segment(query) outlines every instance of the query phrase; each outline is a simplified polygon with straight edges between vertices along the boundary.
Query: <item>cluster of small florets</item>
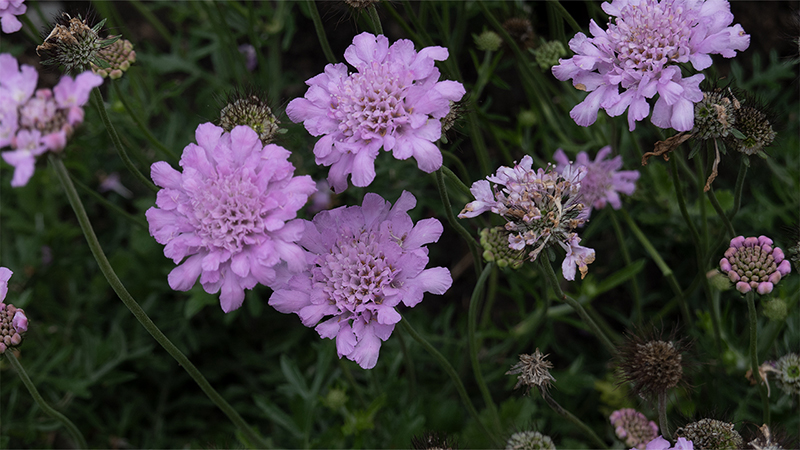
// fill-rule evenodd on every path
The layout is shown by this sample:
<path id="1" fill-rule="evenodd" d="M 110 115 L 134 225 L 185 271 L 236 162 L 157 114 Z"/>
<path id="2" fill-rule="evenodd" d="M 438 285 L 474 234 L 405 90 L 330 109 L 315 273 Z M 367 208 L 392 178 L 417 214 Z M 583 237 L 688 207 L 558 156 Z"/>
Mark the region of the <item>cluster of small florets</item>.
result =
<path id="1" fill-rule="evenodd" d="M 755 289 L 761 296 L 770 293 L 776 284 L 792 270 L 789 261 L 784 259 L 784 255 L 781 249 L 773 246 L 773 241 L 766 236 L 752 237 L 745 238 L 740 236 L 732 239 L 730 243 L 730 247 L 725 253 L 724 258 L 720 260 L 721 271 L 727 274 L 730 280 L 736 284 L 736 289 L 743 294 Z"/>
<path id="2" fill-rule="evenodd" d="M 474 35 L 474 40 L 477 48 L 482 51 L 497 51 L 503 43 L 502 38 L 496 33 L 493 31 L 487 30 L 478 35 Z"/>
<path id="3" fill-rule="evenodd" d="M 788 353 L 779 359 L 775 364 L 776 377 L 778 384 L 787 394 L 794 395 L 800 395 L 800 354 L 794 353 Z"/>
<path id="4" fill-rule="evenodd" d="M 129 41 L 125 39 L 119 39 L 111 44 L 98 50 L 98 58 L 105 62 L 105 66 L 100 66 L 93 62 L 91 68 L 93 72 L 105 78 L 117 79 L 121 77 L 130 67 L 136 60 L 136 53 L 133 49 L 133 44 Z"/>
<path id="5" fill-rule="evenodd" d="M 522 266 L 525 260 L 525 254 L 524 250 L 514 250 L 509 247 L 508 242 L 509 232 L 503 227 L 494 227 L 490 228 L 482 229 L 480 233 L 480 243 L 484 250 L 483 257 L 486 261 L 493 262 L 499 267 L 509 267 L 512 269 L 517 269 Z"/>
<path id="6" fill-rule="evenodd" d="M 742 104 L 735 112 L 736 121 L 734 126 L 738 132 L 739 137 L 730 136 L 727 141 L 729 145 L 738 151 L 747 155 L 752 155 L 761 151 L 770 145 L 777 135 L 766 112 L 760 107 L 753 104 L 753 100 Z"/>
<path id="7" fill-rule="evenodd" d="M 5 267 L 0 267 L 0 354 L 4 353 L 7 349 L 17 346 L 22 342 L 22 338 L 28 328 L 28 320 L 25 313 L 21 308 L 17 308 L 13 305 L 4 303 L 8 290 L 8 282 L 13 272 Z"/>
<path id="8" fill-rule="evenodd" d="M 537 431 L 523 431 L 521 432 L 513 433 L 506 442 L 505 450 L 556 450 L 556 447 L 551 438 Z"/>
<path id="9" fill-rule="evenodd" d="M 740 107 L 740 103 L 721 88 L 717 88 L 710 91 L 703 91 L 703 99 L 694 105 L 695 119 L 694 127 L 692 133 L 697 139 L 705 139 L 726 138 L 730 133 L 732 128 L 736 121 L 736 112 Z"/>
<path id="10" fill-rule="evenodd" d="M 3 159 L 16 168 L 10 185 L 17 187 L 26 185 L 34 171 L 36 157 L 48 151 L 58 152 L 64 148 L 75 127 L 83 121 L 84 116 L 83 105 L 88 101 L 90 90 L 102 83 L 102 78 L 90 72 L 83 73 L 75 77 L 63 76 L 57 85 L 52 89 L 36 89 L 38 74 L 34 67 L 26 65 L 20 66 L 15 58 L 9 54 L 0 54 L 0 148 L 10 146 L 12 150 L 1 153 Z"/>
<path id="11" fill-rule="evenodd" d="M 734 424 L 708 418 L 704 418 L 696 422 L 690 423 L 676 430 L 675 437 L 682 437 L 692 441 L 697 449 L 719 450 L 735 450 L 743 448 L 744 441 L 741 436 L 734 428 Z"/>
<path id="12" fill-rule="evenodd" d="M 279 125 L 280 123 L 273 114 L 271 108 L 256 94 L 251 93 L 249 94 L 234 94 L 221 111 L 219 125 L 226 131 L 230 132 L 234 127 L 242 125 L 247 126 L 256 132 L 263 145 L 273 142 L 276 136 L 280 131 Z"/>
<path id="13" fill-rule="evenodd" d="M 560 58 L 566 55 L 566 51 L 563 45 L 560 41 L 555 40 L 553 41 L 548 41 L 544 42 L 537 48 L 531 51 L 534 55 L 536 64 L 538 65 L 541 70 L 550 70 L 554 65 L 558 64 Z"/>
<path id="14" fill-rule="evenodd" d="M 105 19 L 90 28 L 88 19 L 79 16 L 73 17 L 65 12 L 58 18 L 53 30 L 36 49 L 37 54 L 44 52 L 45 59 L 41 63 L 45 65 L 58 65 L 63 66 L 66 72 L 80 72 L 91 69 L 93 65 L 103 68 L 107 66 L 101 55 L 100 51 L 118 40 L 120 36 L 101 37 L 99 33 L 105 23 Z"/>
<path id="15" fill-rule="evenodd" d="M 533 354 L 523 354 L 519 355 L 520 361 L 512 366 L 510 370 L 506 372 L 506 375 L 518 374 L 516 386 L 515 384 L 514 389 L 516 389 L 523 385 L 527 387 L 529 391 L 532 386 L 545 391 L 549 388 L 551 381 L 556 381 L 554 377 L 549 373 L 549 369 L 553 368 L 553 364 L 545 359 L 549 355 L 540 353 L 538 347 Z"/>
<path id="16" fill-rule="evenodd" d="M 650 442 L 658 436 L 658 427 L 653 421 L 649 421 L 643 414 L 631 408 L 627 408 L 614 411 L 609 418 L 611 423 L 615 428 L 615 432 L 618 438 L 624 441 L 626 447 L 637 447 L 643 444 Z"/>

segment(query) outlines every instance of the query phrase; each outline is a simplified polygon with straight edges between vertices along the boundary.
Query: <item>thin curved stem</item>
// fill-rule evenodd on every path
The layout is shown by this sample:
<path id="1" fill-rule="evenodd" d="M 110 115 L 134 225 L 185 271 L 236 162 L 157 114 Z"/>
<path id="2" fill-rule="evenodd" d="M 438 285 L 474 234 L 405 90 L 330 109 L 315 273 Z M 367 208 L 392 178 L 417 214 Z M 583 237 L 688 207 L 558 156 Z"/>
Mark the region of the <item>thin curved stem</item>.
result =
<path id="1" fill-rule="evenodd" d="M 745 294 L 748 306 L 750 337 L 750 341 L 749 350 L 751 362 L 750 366 L 753 378 L 756 382 L 756 386 L 759 392 L 762 402 L 763 424 L 769 424 L 770 420 L 770 409 L 769 400 L 767 396 L 759 370 L 759 365 L 757 353 L 757 315 L 754 301 L 755 293 L 752 289 Z"/>
<path id="2" fill-rule="evenodd" d="M 86 441 L 82 434 L 74 424 L 65 416 L 57 411 L 48 404 L 41 395 L 23 367 L 16 357 L 13 352 L 9 350 L 4 353 L 20 377 L 22 381 L 40 408 L 46 413 L 61 423 L 67 430 L 74 440 L 77 448 L 82 449 L 88 448 Z"/>
<path id="3" fill-rule="evenodd" d="M 176 161 L 178 156 L 163 144 L 151 133 L 146 125 L 139 116 L 135 114 L 126 97 L 121 91 L 119 87 L 119 82 L 113 79 L 111 83 L 117 96 L 123 105 L 126 111 L 146 137 L 153 145 L 163 153 Z"/>
<path id="4" fill-rule="evenodd" d="M 48 161 L 54 168 L 77 218 L 92 253 L 101 271 L 114 291 L 139 322 L 153 337 L 184 369 L 194 380 L 209 398 L 242 432 L 251 445 L 266 448 L 268 444 L 244 420 L 232 406 L 214 389 L 202 374 L 180 350 L 167 338 L 130 294 L 117 276 L 103 251 L 97 238 L 81 201 L 62 160 L 51 154 Z"/>
<path id="5" fill-rule="evenodd" d="M 157 187 L 139 171 L 133 163 L 123 145 L 114 127 L 111 123 L 106 111 L 103 98 L 98 88 L 94 88 L 91 92 L 92 101 L 100 116 L 119 155 L 128 169 L 137 179 L 154 192 L 158 192 L 159 188 Z"/>
<path id="6" fill-rule="evenodd" d="M 696 227 L 692 221 L 687 208 L 679 176 L 677 172 L 676 156 L 670 159 L 670 167 L 680 212 L 689 229 L 695 247 L 695 251 L 698 256 L 697 259 L 698 266 L 697 270 L 702 271 L 703 269 L 702 262 L 699 256 L 702 253 L 700 237 Z M 692 325 L 691 315 L 685 298 L 681 296 L 681 309 L 683 318 L 687 325 Z"/>
<path id="7" fill-rule="evenodd" d="M 545 253 L 538 258 L 546 279 L 555 292 L 558 299 L 570 305 L 576 312 L 582 320 L 589 328 L 612 355 L 616 355 L 617 351 L 612 341 L 602 330 L 587 312 L 579 302 L 564 293 L 561 289 L 554 271 Z"/>
<path id="8" fill-rule="evenodd" d="M 452 208 L 444 181 L 443 172 L 441 168 L 435 172 L 435 177 L 440 196 L 442 200 L 446 216 L 450 224 L 468 244 L 473 257 L 473 263 L 476 270 L 476 274 L 480 274 L 482 267 L 481 253 L 475 240 L 465 228 L 458 223 L 453 213 Z"/>
<path id="9" fill-rule="evenodd" d="M 328 41 L 316 4 L 314 0 L 306 0 L 309 7 L 309 11 L 321 46 L 324 54 L 329 63 L 334 64 L 338 62 L 332 51 Z"/>
<path id="10" fill-rule="evenodd" d="M 479 388 L 497 430 L 501 431 L 501 424 L 497 409 L 483 377 L 478 358 L 478 343 L 476 338 L 477 318 L 480 302 L 484 289 L 483 290 L 486 281 L 493 268 L 493 263 L 488 263 L 484 268 L 477 281 L 470 299 L 470 304 L 468 312 L 468 338 L 470 358 L 474 374 Z"/>
<path id="11" fill-rule="evenodd" d="M 744 182 L 749 165 L 749 157 L 745 155 L 742 155 L 734 192 L 734 203 L 732 211 L 728 215 L 728 217 L 731 221 L 738 212 L 740 208 Z"/>
<path id="12" fill-rule="evenodd" d="M 621 227 L 617 218 L 615 211 L 611 208 L 610 213 L 611 221 L 622 253 L 624 262 L 628 267 L 631 263 L 631 258 L 626 244 L 624 238 Z M 634 275 L 631 279 L 633 294 L 635 318 L 634 322 L 641 324 L 643 318 L 641 294 L 637 279 Z"/>
<path id="13" fill-rule="evenodd" d="M 373 25 L 374 30 L 376 35 L 384 35 L 383 30 L 380 18 L 377 11 L 375 4 L 373 3 L 367 8 L 369 17 Z"/>
<path id="14" fill-rule="evenodd" d="M 434 358 L 450 377 L 455 386 L 457 391 L 469 413 L 487 436 L 491 436 L 493 440 L 498 441 L 497 436 L 486 428 L 479 416 L 478 413 L 470 399 L 462 382 L 455 370 L 446 358 L 412 327 L 404 317 L 402 317 L 400 324 L 408 334 L 422 346 Z"/>
<path id="15" fill-rule="evenodd" d="M 134 216 L 115 204 L 111 202 L 98 193 L 81 182 L 70 174 L 73 182 L 75 184 L 81 189 L 93 197 L 107 208 L 126 218 L 130 222 L 146 230 L 149 228 L 147 222 L 138 217 Z"/>
<path id="16" fill-rule="evenodd" d="M 725 228 L 728 234 L 728 238 L 732 238 L 736 236 L 736 232 L 729 219 L 722 208 L 716 196 L 713 187 L 706 192 L 706 193 L 715 211 L 722 221 Z"/>
<path id="17" fill-rule="evenodd" d="M 588 426 L 577 417 L 557 403 L 549 394 L 545 389 L 540 388 L 540 393 L 549 406 L 557 413 L 571 422 L 580 428 L 593 442 L 597 444 L 599 448 L 608 449 L 607 444 Z"/>
<path id="18" fill-rule="evenodd" d="M 658 413 L 660 430 L 662 435 L 668 440 L 672 440 L 672 435 L 669 429 L 669 425 L 666 413 L 667 395 L 666 391 L 658 393 Z"/>

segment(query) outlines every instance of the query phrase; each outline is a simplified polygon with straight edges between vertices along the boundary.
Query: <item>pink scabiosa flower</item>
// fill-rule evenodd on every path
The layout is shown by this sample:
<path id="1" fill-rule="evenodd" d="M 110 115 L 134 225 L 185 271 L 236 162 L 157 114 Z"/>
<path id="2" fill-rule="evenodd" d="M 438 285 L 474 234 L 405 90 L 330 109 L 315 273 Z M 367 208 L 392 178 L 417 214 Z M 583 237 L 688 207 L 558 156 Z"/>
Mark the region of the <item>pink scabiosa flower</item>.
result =
<path id="1" fill-rule="evenodd" d="M 90 72 L 81 73 L 75 77 L 63 76 L 53 89 L 40 89 L 35 91 L 38 75 L 33 67 L 25 65 L 19 66 L 18 61 L 9 54 L 0 54 L 0 148 L 10 146 L 12 150 L 2 153 L 2 158 L 16 168 L 11 183 L 13 187 L 25 186 L 34 172 L 36 157 L 48 151 L 59 152 L 64 148 L 75 127 L 83 121 L 84 115 L 83 107 L 88 100 L 91 89 L 102 84 L 102 78 Z"/>
<path id="2" fill-rule="evenodd" d="M 13 272 L 5 267 L 0 267 L 0 354 L 5 353 L 5 351 L 11 347 L 17 346 L 22 342 L 22 337 L 28 328 L 28 320 L 23 309 L 4 303 L 8 290 L 7 284 Z"/>
<path id="3" fill-rule="evenodd" d="M 749 46 L 749 37 L 739 24 L 729 26 L 733 20 L 728 0 L 615 0 L 602 4 L 603 10 L 616 19 L 604 30 L 591 19 L 589 28 L 592 38 L 579 32 L 568 43 L 576 56 L 562 60 L 551 70 L 556 78 L 563 81 L 571 79 L 576 88 L 590 92 L 585 100 L 571 110 L 570 115 L 580 126 L 588 126 L 595 122 L 599 108 L 603 109 L 611 116 L 618 116 L 628 109 L 628 121 L 630 130 L 651 112 L 647 100 L 659 94 L 650 120 L 658 127 L 686 131 L 693 129 L 694 104 L 704 98 L 698 84 L 705 78 L 701 73 L 683 79 L 679 64 L 689 62 L 697 70 L 703 70 L 712 64 L 711 54 L 719 54 L 728 59 Z"/>
<path id="4" fill-rule="evenodd" d="M 330 166 L 328 181 L 337 194 L 347 189 L 347 178 L 349 174 L 355 186 L 366 187 L 373 181 L 375 174 L 374 162 L 381 147 L 386 151 L 391 151 L 395 158 L 403 160 L 413 156 L 421 170 L 430 173 L 442 166 L 442 154 L 434 142 L 441 137 L 441 121 L 450 111 L 451 103 L 460 100 L 466 91 L 460 83 L 452 81 L 438 81 L 440 74 L 433 62 L 448 59 L 448 49 L 441 47 L 426 47 L 417 53 L 411 40 L 398 40 L 390 46 L 387 37 L 364 32 L 356 37 L 344 53 L 346 61 L 358 70 L 351 74 L 344 63 L 326 65 L 323 73 L 305 81 L 309 88 L 304 97 L 292 100 L 285 111 L 293 122 L 303 122 L 307 130 L 314 136 L 323 136 L 316 144 L 314 150 L 317 164 Z"/>
<path id="5" fill-rule="evenodd" d="M 476 200 L 466 205 L 458 217 L 463 218 L 476 217 L 487 210 L 500 215 L 507 220 L 505 228 L 509 233 L 508 242 L 511 249 L 518 250 L 529 249 L 529 258 L 533 262 L 545 247 L 558 244 L 568 253 L 562 264 L 562 272 L 565 279 L 574 280 L 577 265 L 583 278 L 588 271 L 587 265 L 595 260 L 595 250 L 579 245 L 581 239 L 574 230 L 587 221 L 582 212 L 585 207 L 580 196 L 581 181 L 586 175 L 586 167 L 565 166 L 561 174 L 551 168 L 532 170 L 532 157 L 527 155 L 513 168 L 501 166 L 496 174 L 475 182 L 470 189 Z M 496 184 L 493 189 L 489 182 Z"/>
<path id="6" fill-rule="evenodd" d="M 609 419 L 611 423 L 615 428 L 615 432 L 618 438 L 624 441 L 625 445 L 629 447 L 637 447 L 643 444 L 650 442 L 658 437 L 658 427 L 653 421 L 649 421 L 643 414 L 631 408 L 625 408 L 613 412 Z"/>
<path id="7" fill-rule="evenodd" d="M 308 252 L 307 267 L 304 272 L 291 276 L 283 265 L 278 269 L 279 277 L 287 281 L 275 288 L 268 303 L 282 313 L 297 313 L 304 326 L 313 327 L 322 338 L 335 339 L 339 357 L 345 356 L 367 370 L 376 366 L 382 341 L 388 339 L 401 316 L 394 308 L 401 303 L 411 308 L 421 301 L 425 292 L 441 295 L 452 285 L 450 270 L 440 267 L 424 269 L 428 262 L 428 251 L 425 244 L 437 241 L 444 229 L 436 218 L 424 219 L 414 224 L 406 212 L 415 206 L 416 198 L 405 190 L 394 206 L 375 193 L 367 193 L 361 206 L 342 207 L 318 213 L 311 222 L 305 221 L 305 230 L 299 242 Z"/>
<path id="8" fill-rule="evenodd" d="M 0 0 L 0 25 L 3 33 L 12 33 L 20 30 L 22 26 L 21 22 L 15 17 L 25 14 L 27 6 L 23 4 L 25 0 Z"/>
<path id="9" fill-rule="evenodd" d="M 586 207 L 584 211 L 585 217 L 589 217 L 593 208 L 602 209 L 609 202 L 614 209 L 621 209 L 621 201 L 619 193 L 631 196 L 636 188 L 635 183 L 641 174 L 636 170 L 620 171 L 623 165 L 620 154 L 610 160 L 604 160 L 611 152 L 611 147 L 607 146 L 600 149 L 593 162 L 586 152 L 580 152 L 577 156 L 575 162 L 570 162 L 564 151 L 559 148 L 553 156 L 557 163 L 556 170 L 562 173 L 567 166 L 586 168 L 586 176 L 581 180 L 579 193 L 582 202 Z"/>
<path id="10" fill-rule="evenodd" d="M 677 438 L 675 446 L 671 446 L 670 442 L 662 436 L 659 436 L 647 443 L 643 450 L 693 450 L 694 448 L 693 442 L 682 437 Z M 635 447 L 631 450 L 637 450 Z"/>
<path id="11" fill-rule="evenodd" d="M 229 133 L 209 122 L 196 127 L 196 142 L 185 147 L 180 162 L 183 172 L 179 172 L 163 161 L 154 163 L 151 168 L 153 183 L 163 188 L 157 195 L 156 206 L 146 212 L 150 233 L 158 242 L 165 245 L 164 254 L 178 265 L 168 276 L 169 287 L 181 291 L 189 290 L 198 278 L 205 291 L 212 294 L 221 291 L 220 301 L 223 311 L 229 312 L 240 307 L 243 302 L 245 289 L 251 289 L 258 283 L 269 285 L 275 281 L 275 266 L 281 261 L 287 262 L 289 270 L 303 269 L 304 253 L 296 243 L 303 231 L 303 223 L 295 219 L 297 212 L 317 188 L 309 176 L 294 176 L 294 166 L 288 161 L 289 151 L 274 144 L 263 146 L 255 131 L 245 126 L 236 127 Z"/>
<path id="12" fill-rule="evenodd" d="M 730 243 L 730 248 L 725 251 L 724 256 L 720 261 L 720 268 L 735 285 L 737 290 L 742 293 L 746 293 L 755 288 L 761 296 L 770 293 L 778 282 L 792 270 L 789 260 L 785 259 L 783 251 L 777 247 L 773 247 L 773 240 L 763 235 L 756 238 L 739 236 L 732 239 Z"/>

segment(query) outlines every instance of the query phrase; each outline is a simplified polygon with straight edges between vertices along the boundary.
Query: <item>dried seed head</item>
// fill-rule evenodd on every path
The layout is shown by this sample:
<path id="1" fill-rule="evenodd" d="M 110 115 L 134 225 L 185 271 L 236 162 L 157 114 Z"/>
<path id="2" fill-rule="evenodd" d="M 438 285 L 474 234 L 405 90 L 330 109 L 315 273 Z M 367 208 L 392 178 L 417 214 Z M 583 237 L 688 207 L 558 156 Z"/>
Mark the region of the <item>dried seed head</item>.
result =
<path id="1" fill-rule="evenodd" d="M 531 22 L 525 18 L 510 18 L 503 23 L 502 26 L 511 37 L 516 41 L 518 45 L 524 49 L 534 47 L 535 35 Z"/>
<path id="2" fill-rule="evenodd" d="M 793 448 L 797 448 L 797 446 L 787 441 L 786 437 L 781 432 L 775 433 L 765 424 L 759 427 L 760 436 L 758 436 L 748 442 L 748 447 L 757 450 L 781 450 Z"/>
<path id="3" fill-rule="evenodd" d="M 704 91 L 702 100 L 694 105 L 695 119 L 692 133 L 695 138 L 703 139 L 726 138 L 730 133 L 731 129 L 736 121 L 736 111 L 740 106 L 739 102 L 735 99 L 729 89 L 716 88 L 709 91 Z"/>
<path id="4" fill-rule="evenodd" d="M 734 450 L 743 448 L 743 440 L 741 436 L 734 428 L 734 424 L 712 419 L 705 418 L 696 422 L 690 423 L 676 430 L 675 437 L 683 437 L 693 442 L 695 450 Z"/>
<path id="5" fill-rule="evenodd" d="M 279 122 L 272 112 L 270 107 L 261 99 L 265 96 L 252 92 L 244 93 L 236 91 L 230 95 L 226 105 L 221 110 L 220 115 L 219 126 L 229 132 L 237 126 L 242 125 L 248 126 L 257 133 L 262 144 L 266 145 L 274 141 L 276 135 L 280 133 Z"/>
<path id="6" fill-rule="evenodd" d="M 567 53 L 563 45 L 560 41 L 548 41 L 541 44 L 539 47 L 532 51 L 535 57 L 536 62 L 542 71 L 549 71 L 554 65 L 558 64 L 560 58 L 564 57 Z"/>
<path id="7" fill-rule="evenodd" d="M 770 145 L 777 135 L 773 128 L 774 119 L 766 106 L 761 104 L 751 95 L 740 93 L 738 102 L 740 106 L 734 110 L 735 121 L 731 133 L 726 140 L 727 145 L 744 154 L 752 155 L 761 151 Z"/>
<path id="8" fill-rule="evenodd" d="M 480 242 L 484 250 L 483 257 L 486 261 L 493 262 L 499 267 L 509 267 L 512 269 L 517 269 L 522 266 L 525 260 L 525 250 L 514 250 L 509 247 L 509 232 L 503 227 L 499 226 L 492 228 L 482 229 L 480 233 Z"/>
<path id="9" fill-rule="evenodd" d="M 104 67 L 108 65 L 101 56 L 100 51 L 118 40 L 120 36 L 113 36 L 102 38 L 99 33 L 105 21 L 105 19 L 91 28 L 88 20 L 79 16 L 73 17 L 63 11 L 50 34 L 45 38 L 43 43 L 36 48 L 37 55 L 44 51 L 43 65 L 61 65 L 67 73 L 82 72 L 90 69 L 93 64 L 99 67 Z"/>
<path id="10" fill-rule="evenodd" d="M 412 439 L 412 448 L 419 450 L 452 450 L 457 448 L 456 446 L 448 441 L 446 434 L 431 432 L 427 432 L 420 436 L 414 436 Z"/>
<path id="11" fill-rule="evenodd" d="M 533 354 L 523 354 L 519 355 L 520 361 L 511 367 L 511 369 L 505 373 L 507 375 L 518 374 L 518 380 L 513 389 L 516 389 L 523 385 L 527 386 L 529 391 L 531 387 L 537 387 L 542 390 L 546 391 L 549 386 L 551 381 L 556 381 L 548 371 L 554 366 L 545 359 L 548 355 L 543 355 L 537 348 Z"/>
<path id="12" fill-rule="evenodd" d="M 124 39 L 120 39 L 115 42 L 99 50 L 99 57 L 106 62 L 107 67 L 100 67 L 92 62 L 91 68 L 93 72 L 103 77 L 109 77 L 112 79 L 117 79 L 121 77 L 136 60 L 136 54 L 130 41 Z"/>
<path id="13" fill-rule="evenodd" d="M 556 450 L 556 447 L 551 438 L 536 431 L 525 431 L 512 434 L 507 441 L 506 446 L 506 450 Z"/>
<path id="14" fill-rule="evenodd" d="M 380 0 L 344 0 L 344 3 L 350 7 L 357 10 L 362 10 L 367 8 L 375 4 L 379 3 Z"/>
<path id="15" fill-rule="evenodd" d="M 626 341 L 621 347 L 617 356 L 617 364 L 621 372 L 622 380 L 632 383 L 632 395 L 640 394 L 646 397 L 655 397 L 675 387 L 683 381 L 685 363 L 681 351 L 682 341 L 673 339 L 663 340 L 654 332 L 652 337 L 643 338 L 632 334 L 627 335 Z"/>

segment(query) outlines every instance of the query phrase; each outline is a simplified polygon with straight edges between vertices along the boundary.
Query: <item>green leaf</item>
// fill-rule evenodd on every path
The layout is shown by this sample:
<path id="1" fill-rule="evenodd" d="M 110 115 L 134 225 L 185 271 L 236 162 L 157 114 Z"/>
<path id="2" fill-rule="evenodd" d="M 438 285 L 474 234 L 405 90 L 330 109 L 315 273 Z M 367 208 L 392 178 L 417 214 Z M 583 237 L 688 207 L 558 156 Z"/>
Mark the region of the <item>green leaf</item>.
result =
<path id="1" fill-rule="evenodd" d="M 271 402 L 264 396 L 253 396 L 254 403 L 263 411 L 270 420 L 288 431 L 297 439 L 302 439 L 303 435 L 299 428 L 292 418 Z"/>
<path id="2" fill-rule="evenodd" d="M 646 263 L 646 259 L 638 259 L 624 268 L 605 278 L 597 287 L 595 295 L 599 295 L 611 289 L 633 277 L 643 269 Z"/>
<path id="3" fill-rule="evenodd" d="M 745 135 L 742 132 L 735 128 L 731 128 L 730 131 L 731 134 L 737 139 L 741 140 L 745 139 Z"/>
<path id="4" fill-rule="evenodd" d="M 280 366 L 281 364 L 281 370 L 289 383 L 294 389 L 296 393 L 306 400 L 310 397 L 311 394 L 304 378 L 297 367 L 295 362 L 285 355 L 281 355 Z"/>

